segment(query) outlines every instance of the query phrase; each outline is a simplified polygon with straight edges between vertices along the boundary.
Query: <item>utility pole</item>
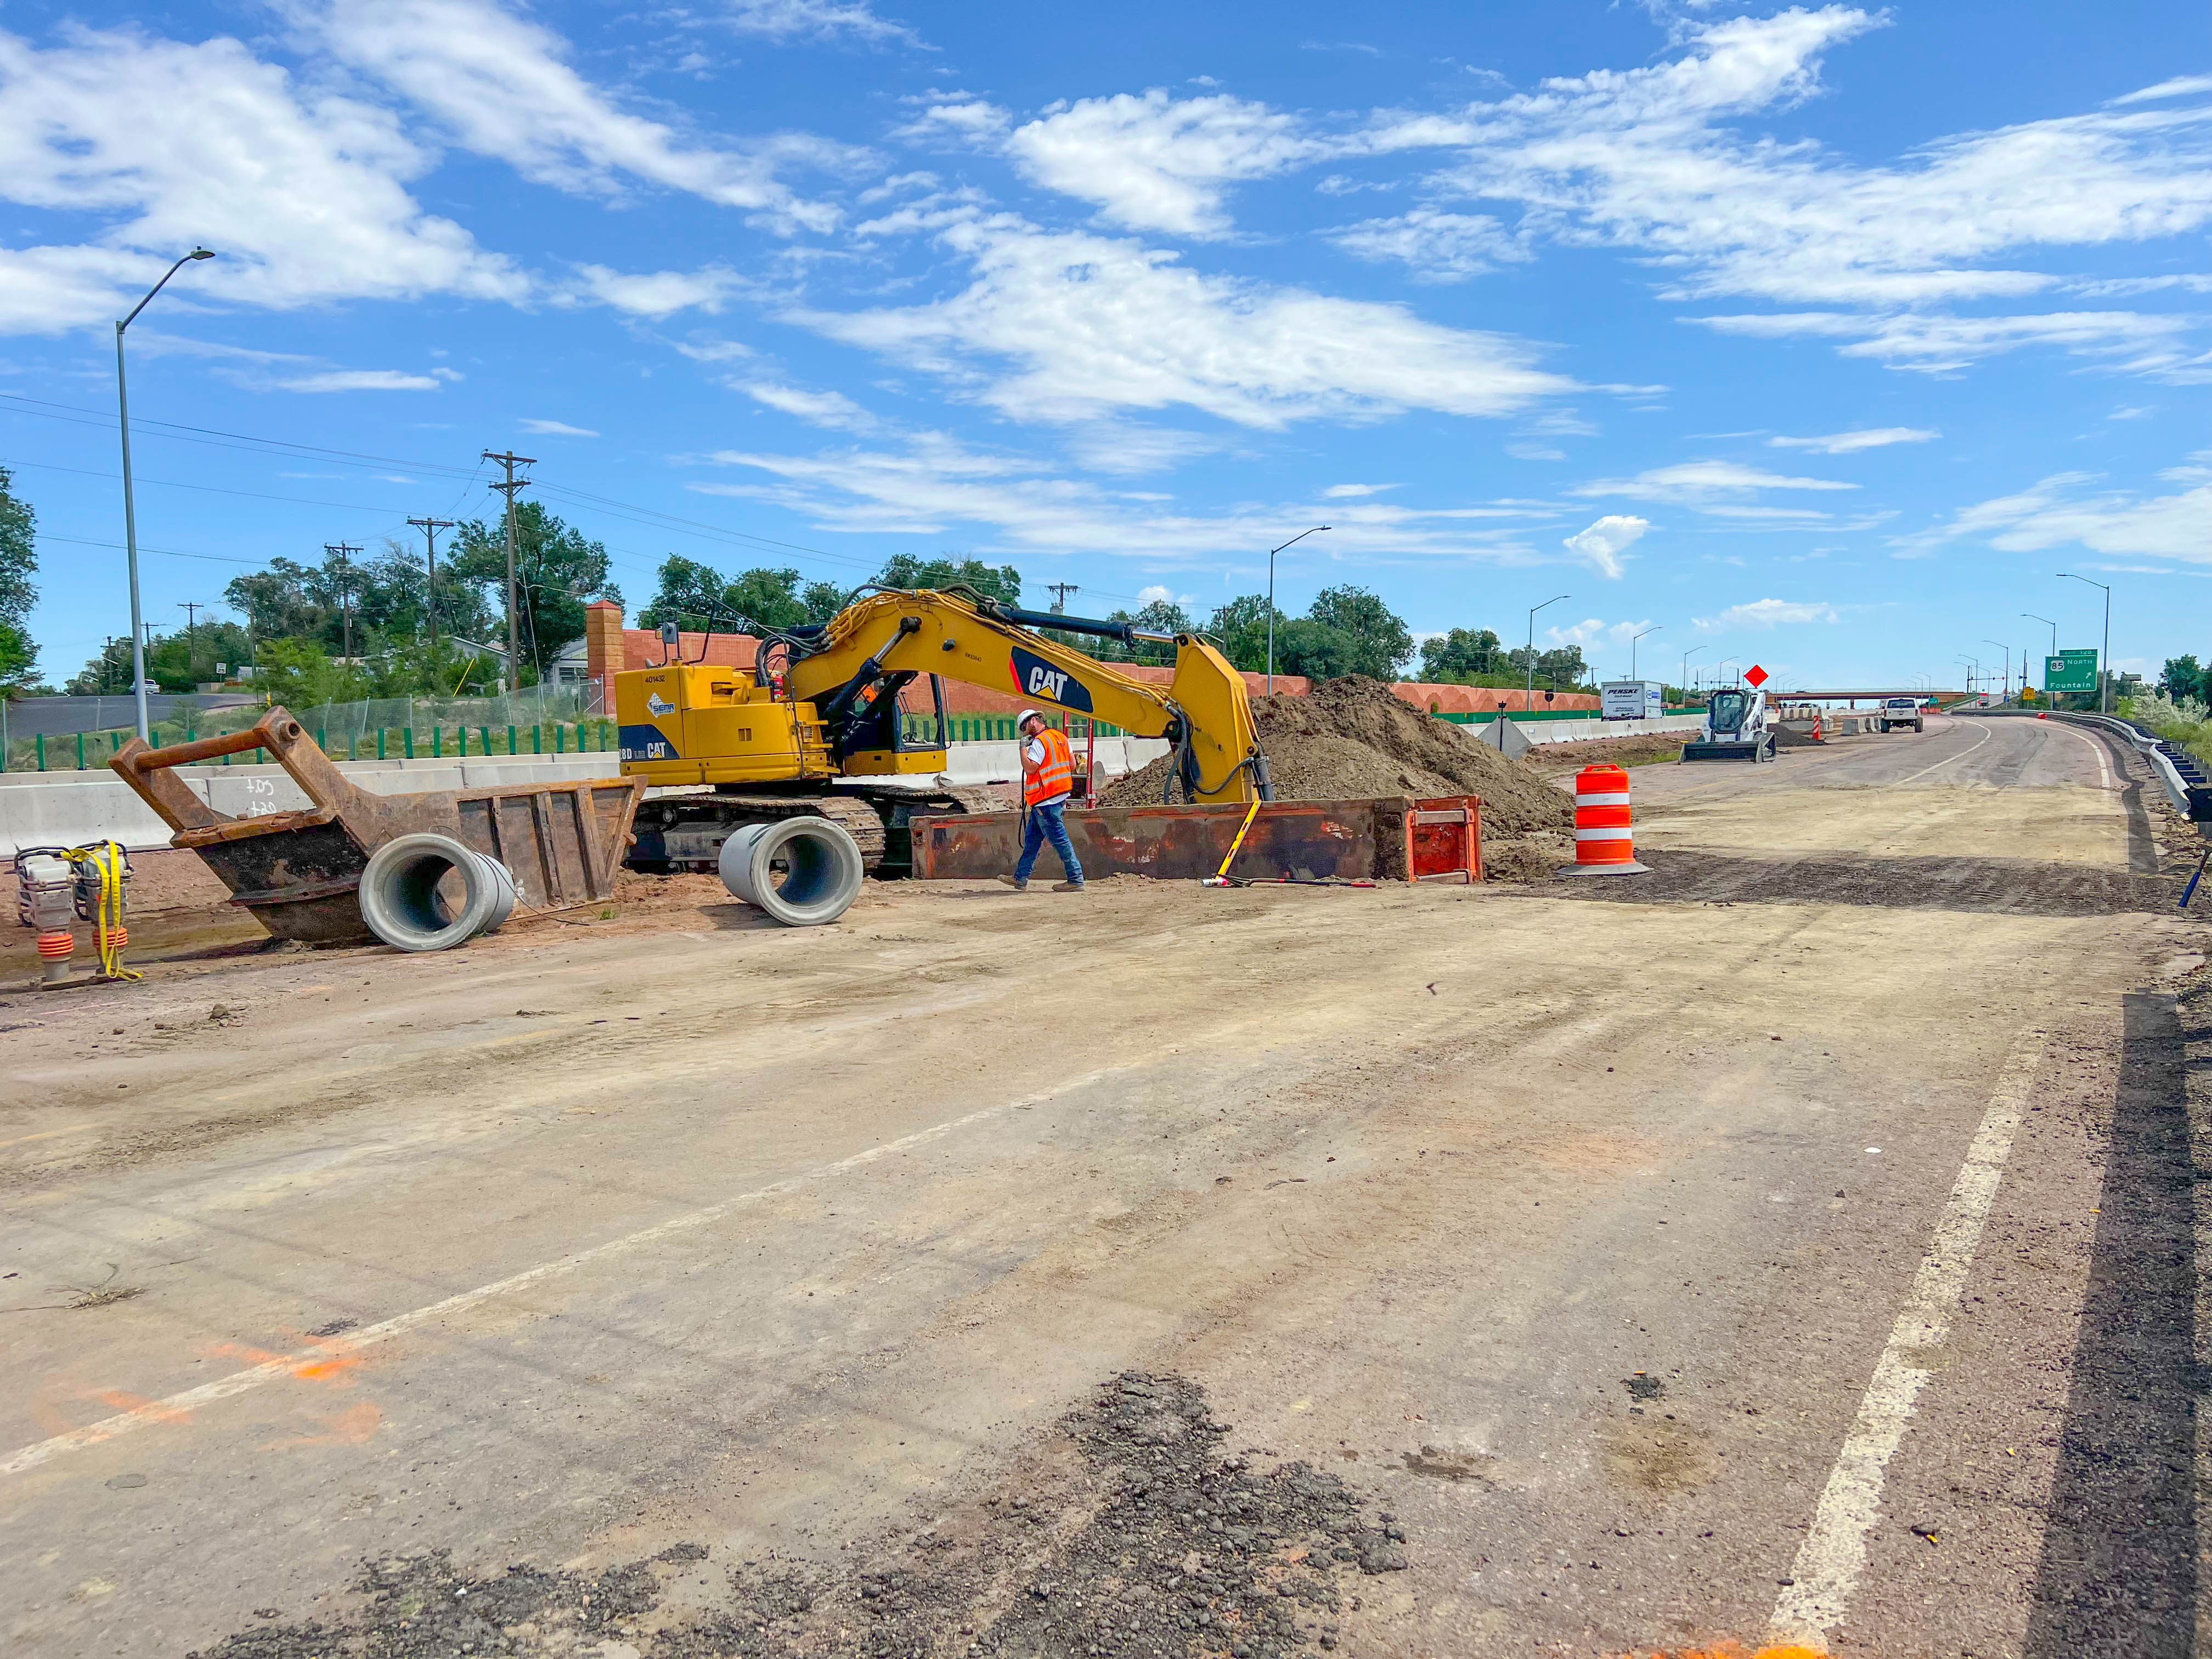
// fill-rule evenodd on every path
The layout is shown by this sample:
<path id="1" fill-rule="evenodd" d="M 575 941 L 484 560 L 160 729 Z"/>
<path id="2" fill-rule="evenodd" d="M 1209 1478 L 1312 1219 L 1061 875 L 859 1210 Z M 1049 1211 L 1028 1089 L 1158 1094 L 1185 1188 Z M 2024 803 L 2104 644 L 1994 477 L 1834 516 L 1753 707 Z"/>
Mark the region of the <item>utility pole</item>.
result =
<path id="1" fill-rule="evenodd" d="M 2088 585 L 2100 588 L 2105 594 L 2103 641 L 2100 661 L 2100 713 L 2111 713 L 2110 623 L 2111 586 L 2071 573 L 2057 573 L 2060 578 L 2082 580 Z"/>
<path id="2" fill-rule="evenodd" d="M 1044 584 L 1045 590 L 1054 594 L 1054 599 L 1050 610 L 1056 614 L 1065 614 L 1066 596 L 1080 591 L 1079 585 L 1069 583 Z"/>
<path id="3" fill-rule="evenodd" d="M 197 609 L 204 608 L 195 602 L 179 602 L 179 607 L 187 609 L 187 678 L 196 680 L 196 641 L 194 629 Z"/>
<path id="4" fill-rule="evenodd" d="M 349 661 L 352 657 L 350 623 L 350 577 L 349 556 L 364 550 L 358 544 L 325 544 L 325 554 L 338 559 L 341 577 L 340 590 L 343 624 L 343 659 Z"/>
<path id="5" fill-rule="evenodd" d="M 515 467 L 536 465 L 533 458 L 524 458 L 509 452 L 496 453 L 486 451 L 482 458 L 502 465 L 506 479 L 488 486 L 505 496 L 505 533 L 507 570 L 507 688 L 510 694 L 520 692 L 520 654 L 517 610 L 515 495 L 531 481 L 515 477 Z"/>
<path id="6" fill-rule="evenodd" d="M 427 599 L 432 654 L 435 654 L 438 643 L 438 627 L 435 602 L 434 538 L 438 530 L 454 527 L 454 522 L 426 518 L 408 520 L 407 524 L 423 530 L 426 535 Z"/>

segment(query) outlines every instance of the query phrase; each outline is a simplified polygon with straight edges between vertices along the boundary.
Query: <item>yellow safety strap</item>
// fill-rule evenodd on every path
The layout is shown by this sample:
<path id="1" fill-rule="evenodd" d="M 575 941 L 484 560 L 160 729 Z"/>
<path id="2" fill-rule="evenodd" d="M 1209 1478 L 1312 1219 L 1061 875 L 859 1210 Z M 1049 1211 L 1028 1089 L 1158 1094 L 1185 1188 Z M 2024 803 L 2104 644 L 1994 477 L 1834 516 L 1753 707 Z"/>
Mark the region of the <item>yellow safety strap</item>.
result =
<path id="1" fill-rule="evenodd" d="M 103 975 L 112 980 L 137 981 L 143 975 L 123 966 L 123 947 L 112 942 L 112 935 L 124 928 L 124 849 L 112 839 L 94 846 L 70 849 L 65 855 L 72 863 L 81 859 L 91 861 L 99 875 L 100 885 L 95 922 L 95 942 Z"/>

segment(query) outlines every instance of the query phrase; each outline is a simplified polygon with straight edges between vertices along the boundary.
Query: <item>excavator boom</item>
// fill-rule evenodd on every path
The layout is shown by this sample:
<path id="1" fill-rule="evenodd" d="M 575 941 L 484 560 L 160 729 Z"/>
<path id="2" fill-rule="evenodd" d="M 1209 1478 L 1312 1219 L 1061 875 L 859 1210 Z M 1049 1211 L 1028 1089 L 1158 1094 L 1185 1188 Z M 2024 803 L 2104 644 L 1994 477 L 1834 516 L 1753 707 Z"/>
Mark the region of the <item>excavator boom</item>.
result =
<path id="1" fill-rule="evenodd" d="M 885 590 L 857 600 L 826 624 L 813 649 L 789 666 L 789 690 L 795 699 L 814 702 L 833 731 L 843 712 L 891 677 L 933 674 L 1091 717 L 1136 735 L 1173 740 L 1188 799 L 1202 801 L 1240 801 L 1272 797 L 1243 678 L 1213 647 L 1193 635 L 1177 635 L 1174 678 L 1165 689 L 1131 677 L 1023 625 L 1030 622 L 1133 635 L 1116 627 L 1016 611 L 955 592 Z"/>

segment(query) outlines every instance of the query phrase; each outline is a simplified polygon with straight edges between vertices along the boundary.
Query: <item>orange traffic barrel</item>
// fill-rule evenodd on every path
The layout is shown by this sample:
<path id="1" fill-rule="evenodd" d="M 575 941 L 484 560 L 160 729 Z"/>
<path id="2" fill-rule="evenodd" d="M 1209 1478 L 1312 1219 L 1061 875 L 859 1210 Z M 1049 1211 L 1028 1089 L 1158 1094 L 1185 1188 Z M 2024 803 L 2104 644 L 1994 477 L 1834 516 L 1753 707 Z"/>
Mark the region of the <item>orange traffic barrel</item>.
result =
<path id="1" fill-rule="evenodd" d="M 1576 779 L 1576 861 L 1558 872 L 1563 875 L 1601 875 L 1645 872 L 1649 868 L 1636 860 L 1633 848 L 1630 787 L 1626 770 L 1616 765 L 1593 765 L 1581 769 Z"/>

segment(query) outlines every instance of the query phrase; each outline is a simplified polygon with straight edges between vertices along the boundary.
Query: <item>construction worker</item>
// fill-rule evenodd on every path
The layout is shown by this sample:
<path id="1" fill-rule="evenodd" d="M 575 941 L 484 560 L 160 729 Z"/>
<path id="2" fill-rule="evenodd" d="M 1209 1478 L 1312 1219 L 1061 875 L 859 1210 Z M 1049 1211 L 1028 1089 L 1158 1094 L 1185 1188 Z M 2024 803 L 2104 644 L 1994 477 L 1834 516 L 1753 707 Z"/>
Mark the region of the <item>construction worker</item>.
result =
<path id="1" fill-rule="evenodd" d="M 1047 724 L 1041 712 L 1030 708 L 1019 714 L 1017 726 L 1021 733 L 1024 809 L 1024 848 L 1013 875 L 999 878 L 1017 890 L 1025 890 L 1043 842 L 1048 838 L 1065 870 L 1066 879 L 1054 885 L 1054 891 L 1083 892 L 1085 889 L 1085 877 L 1064 823 L 1063 813 L 1072 793 L 1075 765 L 1066 734 Z"/>

